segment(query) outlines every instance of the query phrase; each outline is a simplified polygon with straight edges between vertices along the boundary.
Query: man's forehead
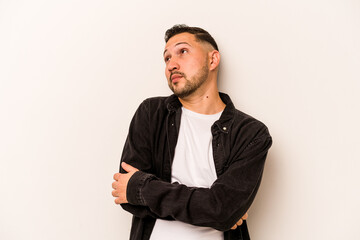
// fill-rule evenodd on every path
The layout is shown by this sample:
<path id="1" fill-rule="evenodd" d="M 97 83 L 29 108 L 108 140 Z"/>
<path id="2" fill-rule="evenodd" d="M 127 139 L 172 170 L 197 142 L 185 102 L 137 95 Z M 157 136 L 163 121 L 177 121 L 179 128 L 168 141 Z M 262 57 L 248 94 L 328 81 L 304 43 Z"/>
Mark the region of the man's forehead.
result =
<path id="1" fill-rule="evenodd" d="M 193 46 L 196 41 L 195 35 L 188 33 L 184 32 L 186 33 L 181 33 L 174 36 L 169 39 L 165 46 L 165 50 L 164 52 L 169 48 L 176 46 L 180 44 L 187 44 L 191 46 Z"/>

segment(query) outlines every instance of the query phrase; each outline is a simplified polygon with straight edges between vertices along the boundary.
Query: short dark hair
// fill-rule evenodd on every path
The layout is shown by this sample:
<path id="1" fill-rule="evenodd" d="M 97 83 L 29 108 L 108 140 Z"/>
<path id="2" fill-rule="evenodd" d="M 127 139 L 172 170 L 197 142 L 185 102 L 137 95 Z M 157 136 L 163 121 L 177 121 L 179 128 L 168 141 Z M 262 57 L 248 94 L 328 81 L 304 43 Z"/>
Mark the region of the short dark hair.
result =
<path id="1" fill-rule="evenodd" d="M 166 31 L 165 36 L 165 42 L 167 43 L 170 38 L 178 34 L 186 32 L 194 35 L 197 40 L 206 42 L 210 43 L 218 52 L 218 47 L 213 37 L 205 30 L 201 28 L 197 27 L 190 27 L 184 24 L 179 24 L 175 25 Z"/>

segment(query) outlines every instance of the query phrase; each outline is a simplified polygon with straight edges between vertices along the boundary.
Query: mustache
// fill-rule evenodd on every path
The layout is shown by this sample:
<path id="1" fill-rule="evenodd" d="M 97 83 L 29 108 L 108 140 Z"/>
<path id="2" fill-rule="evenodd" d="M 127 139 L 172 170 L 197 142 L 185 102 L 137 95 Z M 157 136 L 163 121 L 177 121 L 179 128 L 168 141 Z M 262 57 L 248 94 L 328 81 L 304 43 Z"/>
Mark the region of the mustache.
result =
<path id="1" fill-rule="evenodd" d="M 180 75 L 185 78 L 186 78 L 186 75 L 184 73 L 177 71 L 173 71 L 175 72 L 172 72 L 170 76 L 170 80 L 171 80 L 173 75 L 176 74 Z"/>

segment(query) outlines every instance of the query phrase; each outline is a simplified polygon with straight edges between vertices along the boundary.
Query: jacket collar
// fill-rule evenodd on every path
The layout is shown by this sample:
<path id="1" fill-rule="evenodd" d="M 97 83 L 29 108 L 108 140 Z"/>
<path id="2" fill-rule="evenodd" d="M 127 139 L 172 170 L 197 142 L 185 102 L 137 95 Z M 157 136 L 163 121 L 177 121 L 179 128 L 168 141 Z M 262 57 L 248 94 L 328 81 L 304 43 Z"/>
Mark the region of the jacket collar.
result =
<path id="1" fill-rule="evenodd" d="M 235 108 L 230 98 L 227 94 L 220 92 L 219 91 L 219 95 L 222 100 L 226 105 L 226 106 L 223 112 L 220 117 L 220 119 L 215 122 L 215 124 L 219 129 L 221 132 L 228 133 L 234 120 Z M 173 94 L 167 98 L 165 102 L 167 107 L 168 111 L 171 112 L 178 110 L 182 105 L 177 96 Z"/>

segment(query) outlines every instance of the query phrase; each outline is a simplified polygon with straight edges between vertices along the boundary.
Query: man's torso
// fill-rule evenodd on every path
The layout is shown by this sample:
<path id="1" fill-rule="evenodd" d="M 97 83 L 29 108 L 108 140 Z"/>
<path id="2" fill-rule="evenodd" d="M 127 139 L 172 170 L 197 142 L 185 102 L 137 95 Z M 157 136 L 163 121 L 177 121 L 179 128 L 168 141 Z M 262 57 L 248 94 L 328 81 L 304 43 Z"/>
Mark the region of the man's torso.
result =
<path id="1" fill-rule="evenodd" d="M 182 113 L 178 139 L 175 151 L 174 159 L 172 165 L 172 174 L 171 182 L 175 183 L 183 184 L 189 187 L 199 187 L 210 188 L 212 184 L 217 178 L 215 168 L 213 156 L 211 127 L 215 121 L 219 119 L 221 112 L 213 115 L 205 115 L 193 112 L 182 107 Z M 207 227 L 201 227 L 195 226 L 178 221 L 157 219 L 153 230 L 151 236 L 150 240 L 166 240 L 170 234 L 174 240 L 180 239 L 195 240 L 205 239 L 203 240 L 219 240 L 223 239 L 223 232 Z"/>

